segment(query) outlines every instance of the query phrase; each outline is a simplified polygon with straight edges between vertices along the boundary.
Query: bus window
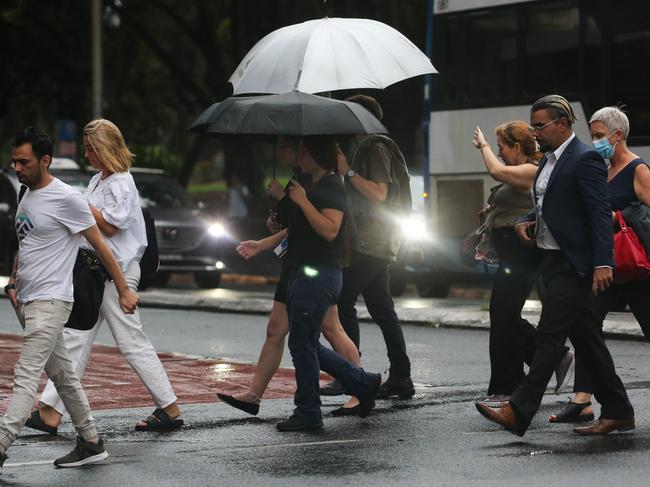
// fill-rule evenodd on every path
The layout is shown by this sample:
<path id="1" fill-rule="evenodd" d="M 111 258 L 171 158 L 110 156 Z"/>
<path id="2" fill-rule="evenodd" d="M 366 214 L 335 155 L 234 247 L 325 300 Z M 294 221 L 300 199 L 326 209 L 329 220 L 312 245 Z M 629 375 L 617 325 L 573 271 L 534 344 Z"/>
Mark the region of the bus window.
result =
<path id="1" fill-rule="evenodd" d="M 635 66 L 644 65 L 650 57 L 650 31 L 646 30 L 639 32 L 629 32 L 615 34 L 612 40 L 612 55 L 611 59 L 612 91 L 613 97 L 608 103 L 622 102 L 626 105 L 625 109 L 630 117 L 631 137 L 650 137 L 650 96 L 648 91 L 650 84 L 650 76 L 646 68 L 631 70 Z"/>
<path id="2" fill-rule="evenodd" d="M 468 19 L 468 38 L 467 49 L 463 58 L 470 69 L 466 69 L 464 75 L 468 80 L 468 96 L 474 100 L 491 101 L 508 100 L 518 91 L 517 80 L 517 43 L 518 27 L 517 18 L 514 10 L 511 9 L 497 13 L 488 12 Z"/>
<path id="3" fill-rule="evenodd" d="M 438 27 L 434 32 L 438 48 L 435 52 L 434 61 L 441 74 L 440 76 L 434 76 L 434 83 L 436 87 L 433 92 L 440 104 L 453 105 L 461 103 L 466 100 L 464 72 L 466 72 L 464 63 L 465 55 L 465 33 L 461 16 L 449 16 L 444 18 Z"/>
<path id="4" fill-rule="evenodd" d="M 524 63 L 524 76 L 526 92 L 531 97 L 542 96 L 551 92 L 563 93 L 566 97 L 580 92 L 580 63 L 576 62 L 579 57 L 579 12 L 577 7 L 563 8 L 556 5 L 543 10 L 531 10 L 527 20 Z"/>
<path id="5" fill-rule="evenodd" d="M 606 73 L 604 73 L 603 57 L 603 40 L 602 27 L 596 20 L 593 14 L 587 13 L 584 20 L 583 49 L 583 70 L 582 77 L 583 81 L 582 92 L 582 96 L 575 97 L 583 102 L 583 107 L 588 115 L 602 106 L 601 101 L 602 95 L 606 89 L 607 79 Z"/>

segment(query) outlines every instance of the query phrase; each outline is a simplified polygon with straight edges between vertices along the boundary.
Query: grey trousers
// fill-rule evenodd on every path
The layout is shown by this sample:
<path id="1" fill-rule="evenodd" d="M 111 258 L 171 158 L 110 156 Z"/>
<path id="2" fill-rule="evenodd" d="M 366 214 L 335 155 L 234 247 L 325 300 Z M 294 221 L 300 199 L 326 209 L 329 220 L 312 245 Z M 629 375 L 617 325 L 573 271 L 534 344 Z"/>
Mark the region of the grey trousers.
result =
<path id="1" fill-rule="evenodd" d="M 55 300 L 38 300 L 18 305 L 16 312 L 24 332 L 23 348 L 15 368 L 13 393 L 4 416 L 0 421 L 0 451 L 6 451 L 30 415 L 36 396 L 41 376 L 44 370 L 55 385 L 64 402 L 79 435 L 87 441 L 94 442 L 98 440 L 95 425 L 86 396 L 76 375 L 63 340 L 63 329 L 72 309 L 72 303 Z"/>

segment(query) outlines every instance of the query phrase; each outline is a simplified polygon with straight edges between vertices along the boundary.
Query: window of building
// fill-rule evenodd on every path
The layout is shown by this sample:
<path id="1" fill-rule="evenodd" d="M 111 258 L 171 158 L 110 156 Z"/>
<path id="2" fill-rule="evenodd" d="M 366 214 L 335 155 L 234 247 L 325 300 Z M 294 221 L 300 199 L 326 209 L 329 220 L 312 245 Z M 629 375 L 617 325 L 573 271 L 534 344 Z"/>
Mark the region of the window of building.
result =
<path id="1" fill-rule="evenodd" d="M 563 8 L 555 5 L 541 10 L 531 10 L 526 18 L 526 29 L 523 66 L 524 71 L 523 75 L 526 94 L 531 97 L 542 96 L 551 92 L 555 92 L 570 96 L 579 92 L 580 83 L 579 40 L 579 11 L 577 7 Z"/>
<path id="2" fill-rule="evenodd" d="M 631 137 L 650 137 L 650 74 L 647 68 L 638 69 L 639 64 L 645 64 L 650 57 L 650 30 L 620 33 L 613 35 L 611 50 L 611 103 L 620 102 L 625 104 L 631 127 Z"/>
<path id="3" fill-rule="evenodd" d="M 472 100 L 480 100 L 484 102 L 497 101 L 507 101 L 512 99 L 518 91 L 517 80 L 517 47 L 518 25 L 515 11 L 512 9 L 493 12 L 480 13 L 468 18 L 468 33 L 466 50 L 464 56 L 467 68 L 466 72 L 468 95 Z"/>

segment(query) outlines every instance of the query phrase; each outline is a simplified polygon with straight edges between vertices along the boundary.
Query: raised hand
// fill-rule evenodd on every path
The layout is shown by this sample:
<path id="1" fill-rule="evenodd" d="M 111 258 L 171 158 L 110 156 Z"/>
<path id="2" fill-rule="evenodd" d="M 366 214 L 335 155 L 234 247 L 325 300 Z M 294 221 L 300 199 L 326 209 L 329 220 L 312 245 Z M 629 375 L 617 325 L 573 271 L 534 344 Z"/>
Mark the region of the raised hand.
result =
<path id="1" fill-rule="evenodd" d="M 475 148 L 480 149 L 485 145 L 489 145 L 486 140 L 480 128 L 480 127 L 477 126 L 474 132 L 474 136 L 473 137 L 472 142 L 475 147 Z"/>

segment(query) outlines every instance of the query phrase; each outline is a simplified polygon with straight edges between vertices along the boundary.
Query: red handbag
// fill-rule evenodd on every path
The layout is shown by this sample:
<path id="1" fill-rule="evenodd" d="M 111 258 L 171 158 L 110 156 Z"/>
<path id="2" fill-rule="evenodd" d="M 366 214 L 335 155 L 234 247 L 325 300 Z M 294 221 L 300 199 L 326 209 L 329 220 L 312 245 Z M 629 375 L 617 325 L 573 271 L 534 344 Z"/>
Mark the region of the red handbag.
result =
<path id="1" fill-rule="evenodd" d="M 614 279 L 616 283 L 621 283 L 632 282 L 647 279 L 650 275 L 650 263 L 644 247 L 641 243 L 637 235 L 626 223 L 620 211 L 619 210 L 616 214 L 620 227 L 620 231 L 614 234 L 614 254 L 615 262 Z"/>

